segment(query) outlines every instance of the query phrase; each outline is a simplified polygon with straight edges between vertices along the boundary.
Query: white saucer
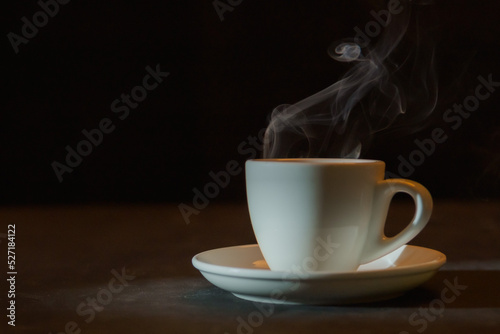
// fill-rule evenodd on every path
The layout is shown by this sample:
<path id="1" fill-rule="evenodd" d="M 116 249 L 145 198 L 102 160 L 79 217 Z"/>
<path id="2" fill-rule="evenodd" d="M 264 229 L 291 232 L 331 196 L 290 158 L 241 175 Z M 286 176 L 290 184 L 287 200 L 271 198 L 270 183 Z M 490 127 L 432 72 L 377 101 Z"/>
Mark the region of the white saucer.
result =
<path id="1" fill-rule="evenodd" d="M 228 291 L 240 298 L 253 301 L 281 304 L 347 304 L 378 301 L 397 297 L 405 292 L 418 286 L 433 276 L 446 261 L 446 256 L 438 251 L 422 247 L 406 245 L 391 253 L 379 259 L 359 267 L 357 271 L 336 273 L 326 272 L 298 272 L 270 271 L 257 244 L 221 248 L 203 252 L 193 257 L 192 262 L 208 281 L 220 288 Z"/>

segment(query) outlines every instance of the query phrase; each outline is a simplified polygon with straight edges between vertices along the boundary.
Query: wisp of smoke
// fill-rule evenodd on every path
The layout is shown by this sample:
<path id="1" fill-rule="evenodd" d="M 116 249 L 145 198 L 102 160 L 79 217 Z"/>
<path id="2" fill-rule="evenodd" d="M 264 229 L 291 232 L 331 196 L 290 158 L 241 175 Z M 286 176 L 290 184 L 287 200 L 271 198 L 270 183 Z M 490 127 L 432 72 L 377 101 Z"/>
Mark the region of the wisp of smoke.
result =
<path id="1" fill-rule="evenodd" d="M 434 50 L 425 39 L 420 30 L 418 16 L 416 20 L 415 34 L 410 41 L 412 48 L 403 50 L 403 59 L 398 63 L 391 57 L 406 34 L 411 20 L 412 4 L 402 0 L 403 11 L 387 20 L 387 26 L 373 47 L 369 45 L 363 45 L 354 39 L 346 39 L 332 45 L 329 49 L 330 56 L 337 61 L 350 63 L 351 67 L 339 81 L 311 96 L 293 105 L 280 105 L 274 109 L 265 135 L 264 146 L 264 158 L 308 158 L 327 157 L 358 158 L 374 134 L 390 127 L 398 117 L 411 111 L 410 120 L 420 122 L 430 114 L 436 105 L 437 95 L 437 82 L 434 69 Z"/>

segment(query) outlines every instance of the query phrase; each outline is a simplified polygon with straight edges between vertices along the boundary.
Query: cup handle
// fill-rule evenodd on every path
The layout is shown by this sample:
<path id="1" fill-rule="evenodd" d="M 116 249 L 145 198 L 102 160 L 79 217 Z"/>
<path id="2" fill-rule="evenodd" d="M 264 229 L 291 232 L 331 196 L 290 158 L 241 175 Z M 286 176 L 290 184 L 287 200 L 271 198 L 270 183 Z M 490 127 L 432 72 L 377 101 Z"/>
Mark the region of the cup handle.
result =
<path id="1" fill-rule="evenodd" d="M 363 264 L 372 261 L 385 255 L 397 249 L 407 243 L 417 235 L 426 225 L 431 215 L 433 205 L 432 198 L 428 190 L 420 184 L 414 181 L 403 179 L 389 179 L 387 180 L 379 181 L 375 189 L 373 206 L 372 219 L 369 226 L 367 238 L 361 256 L 360 264 Z M 387 237 L 384 233 L 384 228 L 390 203 L 394 195 L 399 192 L 403 192 L 409 194 L 413 199 L 415 203 L 415 213 L 412 220 L 403 230 L 393 237 Z"/>

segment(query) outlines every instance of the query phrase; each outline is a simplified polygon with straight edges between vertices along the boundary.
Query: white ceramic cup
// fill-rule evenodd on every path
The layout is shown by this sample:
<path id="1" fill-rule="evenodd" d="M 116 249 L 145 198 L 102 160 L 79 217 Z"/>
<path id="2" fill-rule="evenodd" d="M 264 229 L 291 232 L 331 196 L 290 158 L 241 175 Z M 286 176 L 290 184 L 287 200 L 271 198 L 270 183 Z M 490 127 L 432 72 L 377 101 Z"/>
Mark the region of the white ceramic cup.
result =
<path id="1" fill-rule="evenodd" d="M 271 270 L 282 271 L 299 270 L 308 272 L 315 271 L 329 271 L 336 272 L 356 270 L 359 265 L 369 262 L 390 253 L 411 240 L 426 226 L 432 211 L 432 197 L 425 187 L 414 181 L 403 179 L 392 179 L 384 180 L 385 163 L 381 161 L 354 159 L 258 159 L 246 161 L 246 177 L 247 197 L 252 226 L 263 255 Z M 415 201 L 415 213 L 411 222 L 396 236 L 390 237 L 384 236 L 384 227 L 391 199 L 398 192 L 408 193 Z"/>

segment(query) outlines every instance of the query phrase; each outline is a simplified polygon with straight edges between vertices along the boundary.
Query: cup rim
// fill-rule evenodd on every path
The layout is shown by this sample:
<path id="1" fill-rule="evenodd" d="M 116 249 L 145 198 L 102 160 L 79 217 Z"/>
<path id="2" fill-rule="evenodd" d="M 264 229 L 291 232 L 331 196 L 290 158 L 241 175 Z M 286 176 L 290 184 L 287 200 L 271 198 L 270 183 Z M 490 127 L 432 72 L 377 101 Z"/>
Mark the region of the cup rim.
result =
<path id="1" fill-rule="evenodd" d="M 321 165 L 352 165 L 375 164 L 384 164 L 384 162 L 380 160 L 370 159 L 339 158 L 272 158 L 270 159 L 263 158 L 259 159 L 250 159 L 246 162 L 257 163 L 267 163 L 298 164 Z"/>

